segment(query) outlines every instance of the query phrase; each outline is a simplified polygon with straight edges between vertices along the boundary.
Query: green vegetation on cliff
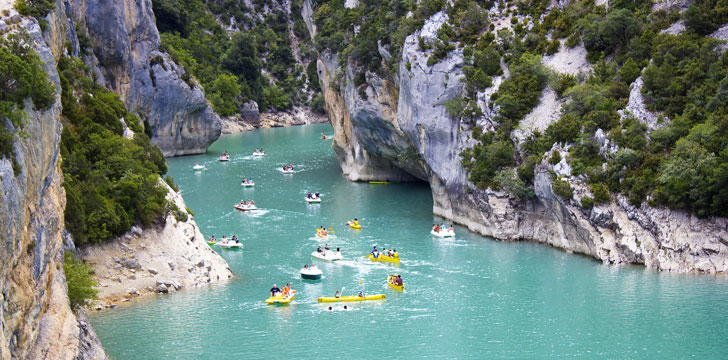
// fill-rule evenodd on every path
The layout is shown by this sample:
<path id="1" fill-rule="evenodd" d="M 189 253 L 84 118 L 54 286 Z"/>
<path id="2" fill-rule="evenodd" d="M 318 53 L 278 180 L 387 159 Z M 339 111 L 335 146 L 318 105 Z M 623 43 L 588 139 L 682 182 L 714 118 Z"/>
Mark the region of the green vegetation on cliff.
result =
<path id="1" fill-rule="evenodd" d="M 33 110 L 46 110 L 53 104 L 55 91 L 53 84 L 48 80 L 43 64 L 38 55 L 28 44 L 28 39 L 26 35 L 11 34 L 4 38 L 0 38 L 0 122 L 0 158 L 8 158 L 12 163 L 15 174 L 19 174 L 20 166 L 15 157 L 14 142 L 16 135 L 23 136 L 22 128 L 26 120 L 25 103 L 26 99 L 32 100 Z"/>
<path id="2" fill-rule="evenodd" d="M 294 1 L 290 7 L 290 16 L 282 2 L 268 1 L 253 1 L 253 8 L 247 8 L 244 1 L 154 0 L 153 7 L 162 41 L 161 50 L 169 53 L 175 62 L 179 63 L 203 85 L 215 111 L 224 116 L 236 114 L 240 106 L 247 101 L 257 101 L 260 110 L 284 110 L 298 104 L 313 105 L 318 87 L 317 72 L 305 71 L 303 64 L 313 64 L 313 56 L 305 44 L 292 42 L 291 32 L 300 42 L 309 36 L 300 16 L 300 5 Z M 298 63 L 294 55 L 294 49 L 303 63 Z"/>
<path id="3" fill-rule="evenodd" d="M 95 299 L 98 291 L 93 287 L 99 285 L 92 278 L 93 268 L 76 257 L 74 253 L 70 251 L 64 252 L 63 264 L 68 290 L 68 297 L 72 309 L 76 309 L 77 307 L 86 305 L 88 301 Z"/>
<path id="4" fill-rule="evenodd" d="M 61 139 L 62 168 L 67 202 L 65 212 L 66 229 L 71 233 L 76 244 L 97 243 L 125 233 L 134 224 L 149 226 L 167 212 L 166 190 L 158 184 L 159 175 L 166 173 L 166 164 L 159 150 L 151 144 L 136 116 L 127 112 L 119 97 L 89 79 L 88 70 L 80 59 L 64 57 L 58 62 L 58 71 L 61 79 L 64 128 Z M 133 140 L 123 137 L 123 127 L 119 119 L 124 120 L 135 133 Z"/>

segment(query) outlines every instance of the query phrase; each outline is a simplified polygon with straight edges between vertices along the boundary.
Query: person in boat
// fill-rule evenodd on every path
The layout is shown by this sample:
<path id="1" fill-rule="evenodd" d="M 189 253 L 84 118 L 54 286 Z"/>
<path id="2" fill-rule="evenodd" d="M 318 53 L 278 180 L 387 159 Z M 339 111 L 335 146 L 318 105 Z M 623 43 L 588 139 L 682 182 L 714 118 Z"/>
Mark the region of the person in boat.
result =
<path id="1" fill-rule="evenodd" d="M 448 231 L 453 232 L 454 232 L 454 227 L 455 226 L 451 225 L 450 226 L 448 229 Z"/>
<path id="2" fill-rule="evenodd" d="M 319 253 L 323 253 L 323 251 L 320 246 L 320 244 L 317 249 L 318 254 Z"/>
<path id="3" fill-rule="evenodd" d="M 320 196 L 319 192 L 315 192 L 315 194 L 314 194 L 316 199 L 320 198 Z"/>
<path id="4" fill-rule="evenodd" d="M 336 253 L 340 253 L 340 249 L 338 246 L 336 249 Z"/>
<path id="5" fill-rule="evenodd" d="M 236 235 L 233 235 L 233 240 L 237 243 L 239 243 L 239 240 Z"/>
<path id="6" fill-rule="evenodd" d="M 325 244 L 324 250 L 325 249 L 327 251 L 331 250 L 330 249 L 328 245 L 329 244 Z"/>
<path id="7" fill-rule="evenodd" d="M 393 251 L 393 256 L 395 259 L 399 258 L 399 254 L 397 252 L 395 248 Z"/>
<path id="8" fill-rule="evenodd" d="M 212 237 L 211 235 L 210 242 L 213 242 L 217 240 L 214 235 Z"/>
<path id="9" fill-rule="evenodd" d="M 312 199 L 312 193 L 310 192 L 307 193 L 307 198 L 310 199 Z"/>
<path id="10" fill-rule="evenodd" d="M 391 250 L 390 248 L 387 252 L 387 256 L 391 258 L 393 258 L 392 248 Z"/>
<path id="11" fill-rule="evenodd" d="M 270 291 L 270 297 L 275 297 L 282 291 L 276 286 L 278 285 L 274 284 Z"/>
<path id="12" fill-rule="evenodd" d="M 374 246 L 372 252 L 371 250 L 371 254 L 374 258 L 378 258 L 379 257 L 379 253 L 376 246 Z"/>
<path id="13" fill-rule="evenodd" d="M 253 200 L 249 200 L 248 203 L 248 205 L 254 205 L 255 204 Z"/>
<path id="14" fill-rule="evenodd" d="M 223 235 L 222 239 L 222 243 L 225 243 L 223 244 L 227 243 L 227 240 L 225 235 Z"/>
<path id="15" fill-rule="evenodd" d="M 337 290 L 335 294 L 335 298 L 340 298 L 341 296 L 341 294 L 339 290 Z"/>
<path id="16" fill-rule="evenodd" d="M 282 295 L 285 297 L 289 296 L 291 292 L 290 284 L 288 283 L 283 287 L 282 291 Z"/>
<path id="17" fill-rule="evenodd" d="M 435 225 L 433 230 L 437 233 L 439 233 L 441 228 L 440 227 L 439 225 Z"/>
<path id="18" fill-rule="evenodd" d="M 317 268 L 316 264 L 312 264 L 310 268 L 312 270 L 316 270 Z"/>
<path id="19" fill-rule="evenodd" d="M 365 297 L 363 293 L 363 291 L 360 291 L 358 295 L 360 298 L 364 298 Z"/>
<path id="20" fill-rule="evenodd" d="M 403 281 L 401 277 L 401 275 L 397 274 L 395 278 L 395 284 L 398 286 L 403 286 Z"/>
<path id="21" fill-rule="evenodd" d="M 304 266 L 304 270 L 308 270 L 308 266 L 306 263 Z"/>
<path id="22" fill-rule="evenodd" d="M 357 226 L 359 225 L 359 222 L 357 218 L 355 218 L 353 222 L 354 225 Z"/>

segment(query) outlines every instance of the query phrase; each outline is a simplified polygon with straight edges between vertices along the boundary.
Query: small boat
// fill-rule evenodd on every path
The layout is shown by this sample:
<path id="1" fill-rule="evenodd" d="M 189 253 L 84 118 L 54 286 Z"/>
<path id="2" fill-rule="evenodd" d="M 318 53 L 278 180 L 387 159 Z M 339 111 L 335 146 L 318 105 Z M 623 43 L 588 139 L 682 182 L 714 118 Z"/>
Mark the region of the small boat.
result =
<path id="1" fill-rule="evenodd" d="M 287 296 L 279 295 L 274 297 L 270 297 L 264 301 L 266 302 L 264 303 L 271 304 L 287 304 L 291 303 L 294 299 L 296 294 L 296 290 L 292 290 L 290 294 Z"/>
<path id="2" fill-rule="evenodd" d="M 193 166 L 193 170 L 201 170 L 205 169 L 205 166 L 203 165 L 197 164 Z"/>
<path id="3" fill-rule="evenodd" d="M 209 241 L 207 242 L 209 246 L 211 246 L 217 243 L 218 241 L 219 240 L 215 240 L 213 241 Z"/>
<path id="4" fill-rule="evenodd" d="M 394 277 L 390 275 L 388 278 L 388 283 L 389 287 L 395 290 L 403 291 L 404 289 L 404 284 L 400 286 L 396 284 Z"/>
<path id="5" fill-rule="evenodd" d="M 455 235 L 454 231 L 448 230 L 441 230 L 438 232 L 433 231 L 435 230 L 431 230 L 431 234 L 434 236 L 443 237 L 454 237 Z"/>
<path id="6" fill-rule="evenodd" d="M 247 211 L 258 210 L 258 208 L 254 205 L 243 205 L 237 204 L 233 206 L 236 209 L 242 211 Z"/>
<path id="7" fill-rule="evenodd" d="M 243 182 L 242 181 L 241 186 L 246 187 L 251 187 L 255 186 L 255 183 L 253 181 L 249 181 L 247 182 Z"/>
<path id="8" fill-rule="evenodd" d="M 225 241 L 223 241 L 219 243 L 219 246 L 226 249 L 232 249 L 243 248 L 243 244 L 242 243 L 229 240 Z"/>
<path id="9" fill-rule="evenodd" d="M 311 203 L 321 203 L 321 199 L 320 197 L 316 198 L 310 198 L 306 197 L 305 200 L 306 202 Z"/>
<path id="10" fill-rule="evenodd" d="M 252 155 L 255 156 L 264 156 L 265 154 L 265 152 L 263 151 L 256 151 L 258 150 L 254 151 Z"/>
<path id="11" fill-rule="evenodd" d="M 345 225 L 353 229 L 360 229 L 362 228 L 361 224 L 357 224 L 352 221 L 350 221 Z"/>
<path id="12" fill-rule="evenodd" d="M 229 161 L 230 159 L 229 155 L 221 155 L 218 160 L 223 162 L 225 161 Z"/>
<path id="13" fill-rule="evenodd" d="M 369 181 L 370 184 L 399 184 L 399 182 L 397 181 Z"/>
<path id="14" fill-rule="evenodd" d="M 320 238 L 324 238 L 324 239 L 329 237 L 329 235 L 327 234 L 322 234 L 322 233 L 317 231 L 316 236 Z"/>
<path id="15" fill-rule="evenodd" d="M 295 170 L 293 169 L 283 169 L 282 172 L 284 174 L 294 174 L 295 172 Z"/>
<path id="16" fill-rule="evenodd" d="M 326 261 L 332 261 L 341 260 L 343 259 L 343 255 L 339 252 L 335 252 L 330 250 L 326 250 L 322 253 L 320 253 L 316 251 L 312 252 L 311 256 L 318 259 Z"/>
<path id="17" fill-rule="evenodd" d="M 351 296 L 342 296 L 337 298 L 335 297 L 321 297 L 317 298 L 317 302 L 331 303 L 332 302 L 348 302 L 359 301 L 378 300 L 387 298 L 385 294 L 378 294 L 374 295 L 368 295 L 361 297 L 357 295 Z"/>
<path id="18" fill-rule="evenodd" d="M 322 270 L 317 267 L 312 266 L 308 268 L 304 268 L 300 270 L 300 274 L 303 279 L 310 280 L 319 280 L 322 278 L 323 274 Z"/>
<path id="19" fill-rule="evenodd" d="M 373 262 L 384 262 L 399 263 L 400 259 L 398 253 L 394 255 L 396 256 L 390 257 L 385 255 L 381 253 L 378 253 L 380 254 L 376 257 L 375 258 L 372 254 L 368 254 L 366 257 L 370 259 Z"/>

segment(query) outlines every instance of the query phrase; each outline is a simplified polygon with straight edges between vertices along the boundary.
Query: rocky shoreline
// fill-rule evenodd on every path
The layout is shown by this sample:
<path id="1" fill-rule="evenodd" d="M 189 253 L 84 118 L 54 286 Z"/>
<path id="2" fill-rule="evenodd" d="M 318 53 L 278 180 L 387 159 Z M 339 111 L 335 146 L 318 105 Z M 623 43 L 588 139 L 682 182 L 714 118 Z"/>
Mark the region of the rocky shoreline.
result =
<path id="1" fill-rule="evenodd" d="M 257 105 L 251 103 L 240 109 L 240 113 L 232 116 L 222 118 L 222 134 L 236 134 L 262 128 L 266 128 L 296 126 L 311 124 L 327 123 L 328 119 L 326 115 L 317 113 L 306 107 L 295 107 L 289 111 L 269 112 L 258 113 Z"/>
<path id="2" fill-rule="evenodd" d="M 121 237 L 103 244 L 87 246 L 80 249 L 81 257 L 95 268 L 94 278 L 98 283 L 98 299 L 91 307 L 97 309 L 113 307 L 120 301 L 127 301 L 156 294 L 172 293 L 183 288 L 198 287 L 227 280 L 233 275 L 225 260 L 209 247 L 194 220 L 188 213 L 187 221 L 178 221 L 171 212 L 166 218 L 164 224 L 144 230 L 136 227 Z M 160 181 L 169 191 L 167 198 L 175 203 L 177 207 L 186 213 L 186 206 L 180 194 L 174 191 L 164 182 Z"/>

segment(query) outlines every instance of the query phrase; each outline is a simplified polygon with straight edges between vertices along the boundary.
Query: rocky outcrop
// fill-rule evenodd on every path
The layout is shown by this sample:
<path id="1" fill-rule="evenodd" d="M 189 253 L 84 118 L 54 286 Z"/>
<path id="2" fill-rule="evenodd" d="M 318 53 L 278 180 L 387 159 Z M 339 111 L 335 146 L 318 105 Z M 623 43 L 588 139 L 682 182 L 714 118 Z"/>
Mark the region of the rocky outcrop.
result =
<path id="1" fill-rule="evenodd" d="M 462 89 L 462 53 L 458 50 L 450 52 L 446 58 L 431 67 L 425 63 L 430 54 L 419 51 L 418 38 L 431 39 L 447 15 L 438 12 L 427 20 L 423 28 L 408 37 L 404 44 L 399 71 L 393 78 L 384 79 L 366 72 L 366 84 L 355 88 L 352 81 L 357 70 L 350 64 L 341 69 L 336 54 L 322 54 L 318 64 L 319 76 L 324 90 L 327 113 L 335 131 L 334 147 L 344 172 L 350 180 L 379 180 L 402 177 L 402 171 L 411 177 L 428 181 L 433 193 L 433 213 L 464 225 L 473 231 L 502 240 L 516 241 L 526 240 L 544 243 L 571 252 L 582 253 L 607 263 L 620 264 L 641 264 L 656 269 L 673 271 L 728 272 L 728 220 L 720 218 L 701 219 L 684 212 L 652 207 L 645 203 L 637 209 L 621 196 L 587 210 L 580 205 L 579 199 L 590 194 L 582 179 L 571 176 L 570 166 L 564 161 L 552 167 L 545 159 L 536 167 L 534 185 L 536 196 L 532 200 L 517 201 L 504 192 L 477 189 L 470 181 L 460 162 L 460 152 L 473 144 L 470 132 L 473 126 L 447 114 L 445 103 L 459 96 Z M 558 118 L 562 102 L 551 89 L 542 93 L 541 102 L 510 135 L 517 145 L 535 130 L 541 131 Z M 570 49 L 563 46 L 558 53 L 543 59 L 544 65 L 562 73 L 576 74 L 590 70 L 582 45 Z M 636 117 L 652 130 L 662 126 L 657 115 L 646 110 L 640 94 L 641 79 L 633 84 L 629 103 L 622 115 Z M 487 130 L 494 111 L 487 106 L 488 98 L 503 80 L 495 77 L 493 87 L 478 94 L 478 102 L 484 115 L 476 124 Z M 567 179 L 575 189 L 575 199 L 564 200 L 552 192 L 552 171 Z M 602 134 L 603 151 L 612 151 L 613 147 Z M 670 6 L 683 7 L 685 2 L 673 1 Z M 413 150 L 412 154 L 404 162 L 401 155 Z M 505 19 L 496 18 L 494 24 L 506 24 Z"/>
<path id="2" fill-rule="evenodd" d="M 196 81 L 164 53 L 159 52 L 160 38 L 156 27 L 151 0 L 128 1 L 77 0 L 72 3 L 75 16 L 82 28 L 87 32 L 93 43 L 93 55 L 87 56 L 86 63 L 95 64 L 95 70 L 109 89 L 121 96 L 129 111 L 136 113 L 151 130 L 153 144 L 157 145 L 165 156 L 204 153 L 206 149 L 221 133 L 220 119 L 213 111 Z"/>
<path id="3" fill-rule="evenodd" d="M 256 102 L 251 101 L 243 105 L 240 109 L 238 114 L 228 117 L 222 119 L 222 134 L 232 134 L 244 132 L 262 128 L 282 127 L 324 123 L 329 122 L 325 115 L 319 114 L 306 107 L 295 107 L 288 111 L 268 112 L 259 113 Z"/>
<path id="4" fill-rule="evenodd" d="M 178 221 L 171 212 L 166 218 L 164 224 L 144 230 L 134 227 L 128 234 L 106 243 L 84 247 L 80 251 L 83 259 L 95 268 L 94 278 L 99 284 L 98 288 L 99 308 L 110 306 L 117 302 L 151 294 L 172 292 L 185 288 L 196 287 L 226 280 L 232 277 L 232 273 L 226 262 L 209 247 L 191 215 L 186 221 Z M 160 184 L 168 189 L 167 199 L 173 202 L 186 213 L 186 207 L 181 195 L 170 188 L 167 184 L 160 180 Z"/>
<path id="5" fill-rule="evenodd" d="M 61 110 L 60 85 L 53 52 L 61 50 L 47 44 L 35 19 L 23 18 L 10 8 L 10 2 L 2 1 L 0 5 L 3 15 L 1 21 L 5 32 L 27 31 L 30 40 L 29 44 L 39 54 L 49 78 L 56 88 L 56 101 L 47 111 L 35 111 L 29 100 L 25 108 L 27 115 L 23 131 L 27 136 L 16 136 L 14 146 L 21 171 L 16 175 L 8 158 L 0 160 L 0 180 L 2 192 L 0 196 L 0 227 L 2 242 L 0 249 L 0 301 L 0 322 L 2 326 L 0 337 L 0 359 L 104 359 L 105 354 L 87 321 L 74 315 L 69 306 L 63 269 L 63 241 L 61 237 L 65 199 L 59 162 L 59 148 L 61 132 L 60 116 Z M 67 31 L 60 20 L 50 22 L 49 26 Z M 55 12 L 53 17 L 67 21 L 64 14 Z"/>

